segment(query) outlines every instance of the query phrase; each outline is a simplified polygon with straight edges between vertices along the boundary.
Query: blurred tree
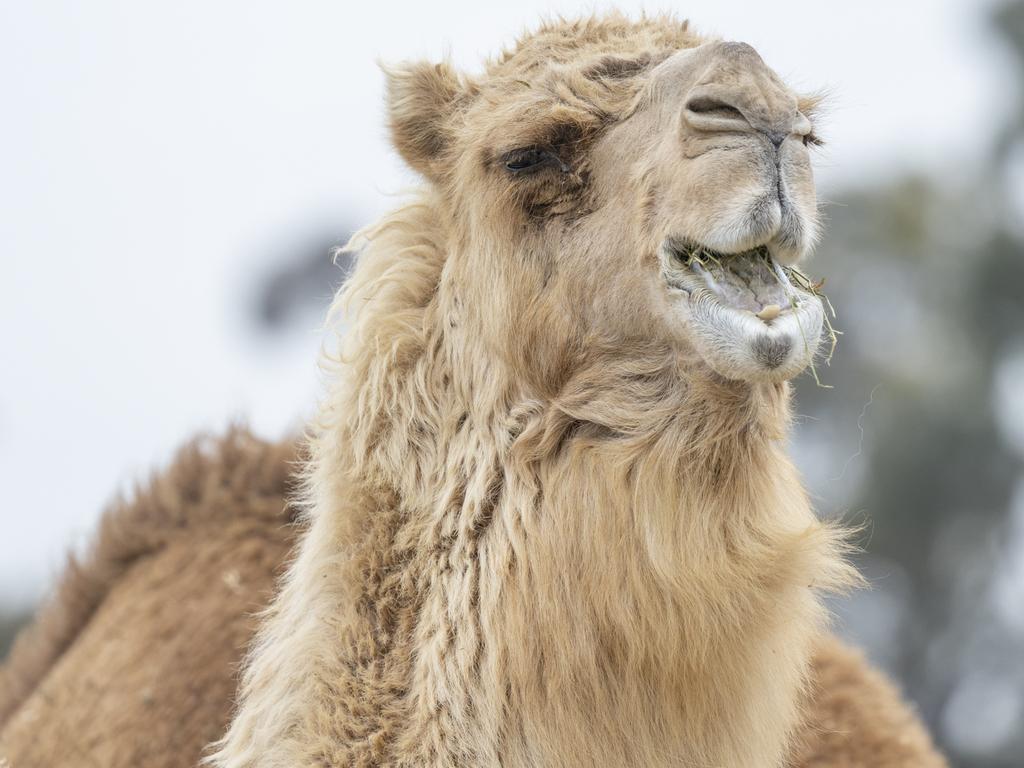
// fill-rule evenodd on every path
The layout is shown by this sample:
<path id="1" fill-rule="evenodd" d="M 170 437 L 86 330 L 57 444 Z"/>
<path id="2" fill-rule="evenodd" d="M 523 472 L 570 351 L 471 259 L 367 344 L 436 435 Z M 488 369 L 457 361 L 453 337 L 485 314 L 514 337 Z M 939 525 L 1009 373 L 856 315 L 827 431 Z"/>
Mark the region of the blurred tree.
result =
<path id="1" fill-rule="evenodd" d="M 255 319 L 262 330 L 273 330 L 292 324 L 296 317 L 304 315 L 306 309 L 313 307 L 318 312 L 339 287 L 349 270 L 351 255 L 338 246 L 348 241 L 349 234 L 339 238 L 333 236 L 311 238 L 289 253 L 262 278 L 253 307 Z"/>
<path id="2" fill-rule="evenodd" d="M 867 523 L 861 564 L 875 588 L 838 606 L 843 630 L 869 646 L 873 656 L 897 675 L 956 764 L 990 768 L 1024 765 L 1024 550 L 1024 455 L 1012 436 L 1024 434 L 1024 425 L 1010 421 L 1024 417 L 1024 385 L 999 386 L 1011 364 L 1024 372 L 1024 265 L 1018 212 L 1012 209 L 1014 158 L 1024 164 L 1024 111 L 1019 111 L 979 168 L 947 168 L 942 178 L 907 178 L 846 194 L 831 208 L 827 239 L 813 267 L 829 276 L 827 289 L 840 314 L 837 324 L 846 331 L 832 366 L 821 377 L 838 388 L 824 391 L 805 378 L 797 391 L 802 419 L 796 439 L 797 450 L 822 509 Z M 995 13 L 995 25 L 1018 53 L 1017 64 L 1024 72 L 1024 2 L 1017 1 Z M 1022 77 L 1008 96 L 1020 100 Z"/>

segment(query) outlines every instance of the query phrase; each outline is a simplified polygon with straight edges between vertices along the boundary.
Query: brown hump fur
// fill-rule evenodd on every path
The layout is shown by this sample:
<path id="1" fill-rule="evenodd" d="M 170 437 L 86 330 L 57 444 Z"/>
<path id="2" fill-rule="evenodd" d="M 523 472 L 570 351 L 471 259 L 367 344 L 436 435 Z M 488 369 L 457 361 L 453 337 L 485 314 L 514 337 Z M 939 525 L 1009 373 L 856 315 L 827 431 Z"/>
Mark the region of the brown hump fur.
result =
<path id="1" fill-rule="evenodd" d="M 273 445 L 259 440 L 240 428 L 221 438 L 198 437 L 180 451 L 173 465 L 132 498 L 115 503 L 104 515 L 90 550 L 81 558 L 72 556 L 52 597 L 18 639 L 0 673 L 0 754 L 16 765 L 121 765 L 176 766 L 194 765 L 204 744 L 219 735 L 229 715 L 234 668 L 255 626 L 252 614 L 264 606 L 295 533 L 285 501 L 297 452 L 293 443 Z"/>

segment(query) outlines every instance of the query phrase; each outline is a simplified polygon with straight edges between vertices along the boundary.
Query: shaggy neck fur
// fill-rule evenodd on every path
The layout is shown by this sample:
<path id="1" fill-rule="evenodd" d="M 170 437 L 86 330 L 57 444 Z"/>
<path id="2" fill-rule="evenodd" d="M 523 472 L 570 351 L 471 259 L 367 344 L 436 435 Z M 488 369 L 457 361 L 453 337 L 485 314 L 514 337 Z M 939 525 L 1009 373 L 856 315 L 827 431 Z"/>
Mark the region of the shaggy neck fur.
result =
<path id="1" fill-rule="evenodd" d="M 338 304 L 349 311 L 348 341 L 339 359 L 328 361 L 335 378 L 312 437 L 313 457 L 307 480 L 308 531 L 250 657 L 236 719 L 211 761 L 216 766 L 379 765 L 410 766 L 780 766 L 796 721 L 810 644 L 824 620 L 816 592 L 850 580 L 837 534 L 815 520 L 791 465 L 779 446 L 788 421 L 787 386 L 752 387 L 693 372 L 694 363 L 639 341 L 627 349 L 596 346 L 567 365 L 553 391 L 542 395 L 487 345 L 454 287 L 436 200 L 426 196 L 367 233 L 359 266 Z"/>

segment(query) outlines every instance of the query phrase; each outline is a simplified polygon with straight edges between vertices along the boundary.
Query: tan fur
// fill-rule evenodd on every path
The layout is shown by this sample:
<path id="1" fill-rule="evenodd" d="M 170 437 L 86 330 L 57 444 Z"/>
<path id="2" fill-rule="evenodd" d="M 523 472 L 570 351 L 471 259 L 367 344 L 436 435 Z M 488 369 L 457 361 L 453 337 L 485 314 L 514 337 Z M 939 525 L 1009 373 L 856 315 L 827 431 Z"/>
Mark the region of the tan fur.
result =
<path id="1" fill-rule="evenodd" d="M 39 615 L 1 671 L 0 756 L 14 768 L 193 768 L 209 740 L 228 722 L 237 661 L 253 627 L 250 612 L 266 598 L 275 573 L 283 566 L 285 551 L 300 531 L 284 513 L 291 445 L 268 446 L 238 430 L 222 441 L 205 440 L 182 451 L 174 465 L 131 503 L 120 503 L 106 515 L 91 556 L 69 568 L 55 597 Z M 943 765 L 917 721 L 888 684 L 857 655 L 828 638 L 817 646 L 811 668 L 807 721 L 795 741 L 800 748 L 792 763 L 797 768 L 937 768 Z"/>
<path id="2" fill-rule="evenodd" d="M 77 768 L 192 768 L 204 745 L 221 734 L 230 714 L 236 664 L 254 629 L 253 613 L 265 604 L 295 532 L 284 504 L 296 451 L 292 445 L 271 446 L 257 441 L 243 431 L 235 431 L 222 440 L 198 440 L 182 451 L 174 465 L 131 502 L 121 502 L 106 513 L 88 555 L 70 563 L 53 597 L 20 637 L 0 672 L 0 755 L 14 768 L 73 766 Z"/>
<path id="3" fill-rule="evenodd" d="M 869 766 L 889 768 L 943 768 L 947 763 L 932 747 L 929 736 L 911 711 L 900 700 L 892 684 L 876 671 L 868 667 L 860 653 L 845 647 L 833 639 L 826 639 L 816 649 L 812 666 L 812 678 L 806 717 L 792 757 L 793 764 L 804 768 L 863 768 Z"/>
<path id="4" fill-rule="evenodd" d="M 795 745 L 813 652 L 826 620 L 819 593 L 854 583 L 840 534 L 817 521 L 782 446 L 789 421 L 789 384 L 770 376 L 735 381 L 720 374 L 753 370 L 739 348 L 724 348 L 666 291 L 656 254 L 666 235 L 741 250 L 772 234 L 772 253 L 789 262 L 805 254 L 816 235 L 816 214 L 801 103 L 747 46 L 702 41 L 671 18 L 634 23 L 615 17 L 545 26 L 472 80 L 442 66 L 412 65 L 392 70 L 389 86 L 392 130 L 398 150 L 429 182 L 415 200 L 357 238 L 360 261 L 331 316 L 350 323 L 341 353 L 327 362 L 332 382 L 312 432 L 304 501 L 307 529 L 249 655 L 235 718 L 209 762 L 221 768 L 309 766 L 781 766 Z M 743 129 L 710 133 L 682 104 L 709 80 L 744 106 Z M 513 178 L 504 166 L 508 151 L 525 146 L 551 147 L 559 160 L 544 173 Z M 758 205 L 775 188 L 786 190 L 786 207 Z M 772 155 L 767 138 L 778 133 L 785 140 Z"/>
<path id="5" fill-rule="evenodd" d="M 795 113 L 798 104 L 748 47 L 716 45 L 687 53 L 698 41 L 684 25 L 663 19 L 636 24 L 616 18 L 544 27 L 470 83 L 443 66 L 413 65 L 391 72 L 391 123 L 398 150 L 433 182 L 432 189 L 356 240 L 365 251 L 336 309 L 348 308 L 349 334 L 314 433 L 306 502 L 310 528 L 257 640 L 242 685 L 239 711 L 211 763 L 226 768 L 310 765 L 675 765 L 780 766 L 795 726 L 811 647 L 825 620 L 817 593 L 853 582 L 839 536 L 816 520 L 781 445 L 789 417 L 786 384 L 726 381 L 705 365 L 659 299 L 654 254 L 667 228 L 707 238 L 738 189 L 759 185 L 762 140 L 752 136 L 740 152 L 680 163 L 677 119 L 687 83 L 716 71 L 734 88 L 762 92 L 765 120 Z M 513 183 L 495 160 L 509 147 L 559 145 L 564 171 Z M 805 153 L 789 180 L 807 184 Z"/>

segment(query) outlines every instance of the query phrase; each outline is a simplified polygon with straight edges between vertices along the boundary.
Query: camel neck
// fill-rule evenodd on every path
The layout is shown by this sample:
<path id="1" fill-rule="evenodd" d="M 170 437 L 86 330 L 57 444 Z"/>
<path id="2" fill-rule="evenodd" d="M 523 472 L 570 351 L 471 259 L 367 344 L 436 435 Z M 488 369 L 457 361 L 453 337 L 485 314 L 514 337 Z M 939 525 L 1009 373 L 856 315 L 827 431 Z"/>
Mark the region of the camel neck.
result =
<path id="1" fill-rule="evenodd" d="M 490 417 L 452 407 L 436 446 L 417 438 L 415 428 L 382 427 L 377 435 L 399 441 L 390 447 L 377 443 L 377 454 L 390 460 L 401 444 L 415 447 L 405 464 L 379 464 L 349 488 L 362 522 L 353 527 L 349 505 L 316 511 L 332 515 L 336 535 L 314 538 L 337 541 L 337 522 L 362 533 L 342 571 L 349 580 L 341 592 L 355 604 L 341 628 L 345 685 L 378 696 L 382 669 L 394 696 L 366 727 L 382 728 L 380 712 L 401 712 L 403 755 L 416 742 L 447 750 L 451 759 L 486 764 L 500 754 L 505 765 L 557 764 L 553 755 L 540 756 L 541 745 L 567 744 L 596 763 L 665 765 L 664 755 L 687 759 L 698 742 L 711 755 L 744 754 L 720 723 L 738 721 L 767 672 L 755 666 L 776 653 L 773 673 L 790 692 L 781 696 L 775 749 L 782 750 L 802 680 L 802 651 L 819 624 L 819 605 L 806 585 L 822 578 L 827 539 L 821 536 L 791 467 L 766 427 L 758 397 L 774 396 L 718 386 L 652 434 L 631 434 L 581 418 L 573 407 L 519 403 Z M 737 397 L 752 411 L 746 420 L 715 415 L 712 396 L 735 407 Z M 639 732 L 647 757 L 635 762 L 635 737 Z M 378 482 L 401 467 L 396 483 Z"/>

